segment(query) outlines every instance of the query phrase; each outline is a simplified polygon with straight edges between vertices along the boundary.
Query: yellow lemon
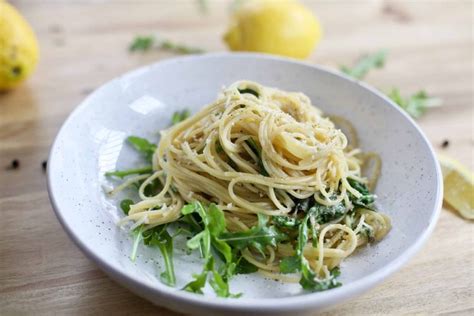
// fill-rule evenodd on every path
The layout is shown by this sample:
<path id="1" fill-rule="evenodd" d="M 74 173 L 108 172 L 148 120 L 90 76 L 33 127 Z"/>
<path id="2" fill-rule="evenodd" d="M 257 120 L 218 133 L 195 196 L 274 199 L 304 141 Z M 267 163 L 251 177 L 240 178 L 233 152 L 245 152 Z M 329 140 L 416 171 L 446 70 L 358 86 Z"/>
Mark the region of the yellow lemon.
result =
<path id="1" fill-rule="evenodd" d="M 27 22 L 19 13 L 15 8 L 6 2 L 0 0 L 0 90 L 7 90 L 13 88 L 28 77 L 34 69 L 38 61 L 39 51 L 37 41 L 31 28 Z"/>
<path id="2" fill-rule="evenodd" d="M 474 174 L 467 169 L 467 168 L 457 161 L 446 156 L 438 155 L 438 158 L 442 169 L 444 185 L 444 200 L 450 204 L 454 208 L 465 218 L 470 219 L 474 219 Z"/>
<path id="3" fill-rule="evenodd" d="M 224 36 L 224 40 L 232 51 L 251 51 L 275 54 L 302 59 L 308 57 L 321 38 L 321 28 L 319 23 L 315 16 L 305 7 L 297 1 L 287 0 L 248 0 L 235 11 L 232 18 L 231 24 L 227 32 Z"/>

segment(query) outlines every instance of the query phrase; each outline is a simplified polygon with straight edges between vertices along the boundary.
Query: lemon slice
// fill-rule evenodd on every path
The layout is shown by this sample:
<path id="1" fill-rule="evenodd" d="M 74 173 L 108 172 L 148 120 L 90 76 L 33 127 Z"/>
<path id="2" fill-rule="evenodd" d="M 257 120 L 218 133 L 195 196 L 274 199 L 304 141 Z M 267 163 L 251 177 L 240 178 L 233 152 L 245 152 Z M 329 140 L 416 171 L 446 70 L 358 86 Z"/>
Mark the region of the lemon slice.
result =
<path id="1" fill-rule="evenodd" d="M 474 174 L 459 162 L 446 156 L 438 155 L 438 158 L 442 169 L 444 184 L 444 200 L 457 210 L 465 219 L 474 219 Z"/>

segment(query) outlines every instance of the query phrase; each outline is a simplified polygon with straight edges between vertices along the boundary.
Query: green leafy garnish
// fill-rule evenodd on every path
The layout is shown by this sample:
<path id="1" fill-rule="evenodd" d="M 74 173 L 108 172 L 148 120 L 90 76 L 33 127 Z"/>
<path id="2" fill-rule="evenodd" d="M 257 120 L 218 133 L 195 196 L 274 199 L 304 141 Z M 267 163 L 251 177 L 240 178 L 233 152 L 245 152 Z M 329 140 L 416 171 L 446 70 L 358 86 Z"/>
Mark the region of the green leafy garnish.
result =
<path id="1" fill-rule="evenodd" d="M 220 240 L 227 242 L 234 248 L 241 250 L 249 247 L 254 249 L 264 255 L 266 246 L 276 247 L 277 243 L 287 239 L 287 235 L 279 230 L 275 225 L 269 225 L 269 217 L 262 214 L 258 214 L 258 224 L 246 231 L 236 232 L 227 232 L 220 235 Z"/>
<path id="2" fill-rule="evenodd" d="M 353 67 L 341 66 L 341 71 L 357 79 L 363 79 L 371 69 L 376 68 L 380 68 L 384 66 L 386 55 L 387 54 L 385 50 L 381 50 L 376 53 L 364 56 L 360 58 Z"/>
<path id="3" fill-rule="evenodd" d="M 143 138 L 135 136 L 128 136 L 127 140 L 133 147 L 135 149 L 140 152 L 144 155 L 146 159 L 151 161 L 151 159 L 157 147 L 156 145 Z"/>
<path id="4" fill-rule="evenodd" d="M 192 292 L 202 294 L 202 289 L 205 285 L 209 272 L 212 276 L 209 283 L 217 295 L 223 297 L 237 297 L 241 294 L 234 295 L 229 292 L 228 282 L 234 273 L 236 265 L 233 258 L 231 246 L 219 237 L 225 232 L 226 227 L 224 213 L 215 204 L 211 204 L 206 209 L 198 200 L 193 203 L 185 205 L 180 212 L 186 217 L 194 213 L 198 214 L 203 224 L 203 229 L 187 242 L 187 247 L 193 250 L 199 248 L 205 261 L 204 268 L 201 274 L 194 275 L 194 280 L 187 284 L 183 289 Z M 211 251 L 211 247 L 217 251 L 226 261 L 221 273 L 216 270 L 213 255 Z"/>
<path id="5" fill-rule="evenodd" d="M 272 219 L 273 222 L 276 226 L 284 228 L 294 228 L 299 226 L 300 225 L 300 221 L 299 219 L 295 217 L 283 216 L 273 216 Z"/>
<path id="6" fill-rule="evenodd" d="M 320 224 L 324 224 L 332 221 L 344 216 L 346 212 L 346 208 L 342 202 L 332 206 L 327 206 L 317 203 L 310 209 L 308 213 L 315 218 L 316 223 Z"/>
<path id="7" fill-rule="evenodd" d="M 171 118 L 172 125 L 174 125 L 180 122 L 185 120 L 186 119 L 190 116 L 190 114 L 189 110 L 184 110 L 182 111 L 178 111 L 173 113 L 172 120 Z"/>
<path id="8" fill-rule="evenodd" d="M 442 106 L 442 100 L 438 98 L 429 97 L 426 92 L 420 91 L 411 96 L 407 98 L 403 98 L 400 93 L 399 90 L 394 88 L 388 93 L 388 97 L 391 99 L 403 109 L 411 116 L 414 118 L 418 118 L 422 116 L 426 112 L 428 108 L 433 107 Z"/>
<path id="9" fill-rule="evenodd" d="M 313 197 L 308 198 L 299 200 L 296 200 L 295 206 L 293 210 L 298 213 L 302 212 L 307 213 L 311 212 L 313 219 L 319 224 L 324 224 L 339 218 L 346 214 L 346 208 L 342 202 L 338 204 L 332 206 L 328 206 L 322 205 L 315 201 Z M 297 225 L 300 225 L 299 220 L 295 218 L 298 223 Z M 273 219 L 273 220 L 279 221 L 279 218 Z"/>
<path id="10" fill-rule="evenodd" d="M 136 150 L 141 153 L 148 162 L 151 163 L 152 157 L 157 147 L 155 144 L 153 144 L 146 139 L 136 136 L 130 136 L 125 140 Z M 119 170 L 105 173 L 105 176 L 111 176 L 121 178 L 131 175 L 136 175 L 152 173 L 154 171 L 150 165 L 145 167 L 125 170 Z"/>
<path id="11" fill-rule="evenodd" d="M 256 142 L 253 138 L 249 138 L 245 140 L 246 144 L 251 148 L 252 152 L 256 155 L 258 159 L 257 163 L 259 167 L 260 174 L 261 174 L 264 176 L 269 176 L 269 175 L 265 168 L 263 164 L 263 161 L 261 157 L 261 148 Z"/>
<path id="12" fill-rule="evenodd" d="M 375 200 L 375 195 L 370 193 L 369 189 L 366 185 L 351 178 L 347 179 L 350 185 L 361 194 L 361 197 L 357 198 L 353 195 L 349 193 L 349 199 L 350 197 L 352 203 L 356 206 L 364 208 L 373 209 L 372 206 Z"/>
<path id="13" fill-rule="evenodd" d="M 248 274 L 253 273 L 258 271 L 258 268 L 254 265 L 246 260 L 244 257 L 240 257 L 237 261 L 237 263 L 235 269 L 235 273 L 238 274 Z"/>
<path id="14" fill-rule="evenodd" d="M 248 88 L 243 88 L 245 89 L 238 89 L 238 91 L 242 94 L 251 94 L 255 96 L 257 98 L 259 98 L 259 96 L 258 92 L 257 92 L 252 89 Z"/>
<path id="15" fill-rule="evenodd" d="M 129 47 L 130 52 L 139 51 L 147 51 L 151 49 L 153 47 L 154 43 L 154 38 L 151 36 L 137 36 L 133 41 Z"/>
<path id="16" fill-rule="evenodd" d="M 206 263 L 202 272 L 202 273 L 193 275 L 194 279 L 194 280 L 186 284 L 183 288 L 183 290 L 194 293 L 199 294 L 203 294 L 202 290 L 205 286 L 207 280 L 208 274 L 208 272 L 213 270 L 214 265 L 214 261 L 213 257 L 210 257 L 206 262 Z"/>
<path id="17" fill-rule="evenodd" d="M 176 282 L 173 261 L 173 237 L 168 233 L 166 224 L 148 230 L 143 232 L 143 236 L 144 244 L 153 247 L 157 246 L 162 254 L 165 264 L 165 271 L 160 274 L 161 280 L 166 284 L 170 286 L 174 286 Z"/>
<path id="18" fill-rule="evenodd" d="M 133 175 L 138 174 L 136 175 L 152 173 L 152 167 L 150 166 L 151 167 L 146 167 L 134 169 L 125 170 L 119 171 L 107 172 L 106 171 L 105 176 L 112 176 L 120 178 L 123 178 L 130 175 Z"/>
<path id="19" fill-rule="evenodd" d="M 143 237 L 142 234 L 144 230 L 144 226 L 142 225 L 140 225 L 132 231 L 133 239 L 134 240 L 132 250 L 130 257 L 131 260 L 134 261 L 136 260 L 138 246 Z"/>
<path id="20" fill-rule="evenodd" d="M 124 213 L 124 214 L 128 215 L 128 214 L 130 210 L 130 206 L 135 203 L 134 202 L 134 201 L 130 199 L 125 199 L 120 202 L 120 206 Z"/>
<path id="21" fill-rule="evenodd" d="M 301 265 L 300 258 L 295 256 L 290 256 L 292 257 L 286 257 L 281 260 L 280 263 L 279 268 L 280 266 L 280 272 L 284 274 L 297 272 L 300 268 Z"/>
<path id="22" fill-rule="evenodd" d="M 311 268 L 308 261 L 304 256 L 304 248 L 307 243 L 309 239 L 308 232 L 308 223 L 311 216 L 318 216 L 318 208 L 312 207 L 306 215 L 304 219 L 299 227 L 299 234 L 297 244 L 296 252 L 296 256 L 299 260 L 300 266 L 301 278 L 299 283 L 304 289 L 312 291 L 323 291 L 342 285 L 334 279 L 339 275 L 338 270 L 333 270 L 334 272 L 326 279 L 321 280 L 317 277 L 315 272 Z M 291 259 L 295 261 L 293 261 L 293 266 L 296 259 Z M 314 239 L 316 234 L 313 234 Z"/>

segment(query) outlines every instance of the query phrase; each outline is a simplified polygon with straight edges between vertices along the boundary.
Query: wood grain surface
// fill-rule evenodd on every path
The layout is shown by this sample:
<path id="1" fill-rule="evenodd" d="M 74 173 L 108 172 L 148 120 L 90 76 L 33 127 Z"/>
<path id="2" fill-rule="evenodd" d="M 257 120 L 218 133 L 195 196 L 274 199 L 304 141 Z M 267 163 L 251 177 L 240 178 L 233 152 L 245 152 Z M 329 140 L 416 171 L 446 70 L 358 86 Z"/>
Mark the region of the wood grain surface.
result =
<path id="1" fill-rule="evenodd" d="M 40 163 L 46 159 L 54 136 L 67 116 L 81 100 L 97 87 L 118 75 L 142 65 L 172 57 L 171 53 L 156 51 L 144 54 L 130 54 L 127 48 L 134 35 L 154 33 L 211 51 L 225 50 L 221 37 L 228 23 L 229 1 L 209 1 L 209 14 L 200 14 L 195 1 L 75 1 L 32 0 L 13 2 L 33 25 L 41 45 L 41 61 L 35 75 L 19 88 L 0 96 L 0 315 L 37 314 L 140 314 L 177 315 L 171 311 L 152 305 L 113 282 L 79 251 L 62 230 L 52 211 L 46 190 L 46 179 Z M 418 121 L 436 149 L 457 158 L 474 170 L 473 91 L 473 1 L 348 1 L 304 1 L 319 17 L 324 28 L 323 40 L 310 58 L 310 62 L 336 67 L 341 64 L 350 64 L 361 54 L 384 48 L 390 51 L 386 67 L 372 72 L 366 80 L 383 91 L 397 86 L 405 95 L 422 89 L 445 100 L 442 108 L 432 110 Z M 474 224 L 460 218 L 456 213 L 445 206 L 436 229 L 424 248 L 403 268 L 380 285 L 359 297 L 323 313 L 327 315 L 374 314 L 440 314 L 445 313 L 474 314 Z M 20 159 L 20 169 L 6 170 L 12 159 Z M 450 147 L 442 150 L 440 144 L 447 138 Z"/>

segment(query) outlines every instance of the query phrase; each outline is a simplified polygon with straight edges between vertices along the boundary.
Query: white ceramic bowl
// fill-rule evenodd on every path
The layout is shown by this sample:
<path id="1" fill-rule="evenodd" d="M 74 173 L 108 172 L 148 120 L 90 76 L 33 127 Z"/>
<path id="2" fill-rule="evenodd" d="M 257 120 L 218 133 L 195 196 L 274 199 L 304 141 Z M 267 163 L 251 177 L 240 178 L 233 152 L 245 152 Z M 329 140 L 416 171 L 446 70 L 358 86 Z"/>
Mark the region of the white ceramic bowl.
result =
<path id="1" fill-rule="evenodd" d="M 238 315 L 244 313 L 277 315 L 307 313 L 333 305 L 363 292 L 381 281 L 399 268 L 416 253 L 434 228 L 441 206 L 442 184 L 439 166 L 429 142 L 414 122 L 387 98 L 372 88 L 336 72 L 320 67 L 286 59 L 254 54 L 232 54 L 224 53 L 171 59 L 141 68 L 117 78 L 102 86 L 77 107 L 65 122 L 57 136 L 51 151 L 48 166 L 48 180 L 50 197 L 57 216 L 67 233 L 83 252 L 111 277 L 137 294 L 155 303 L 180 312 L 208 315 L 213 314 Z M 319 293 L 302 293 L 298 284 L 289 285 L 265 279 L 256 274 L 236 277 L 231 283 L 231 291 L 245 293 L 240 299 L 221 299 L 209 294 L 201 296 L 163 285 L 157 277 L 161 268 L 160 252 L 141 247 L 139 259 L 134 263 L 129 258 L 131 240 L 127 233 L 116 226 L 116 222 L 123 215 L 115 200 L 108 200 L 101 187 L 108 182 L 103 175 L 105 171 L 137 164 L 137 155 L 127 146 L 123 146 L 124 139 L 131 134 L 157 139 L 157 132 L 168 126 L 173 112 L 179 109 L 189 108 L 194 112 L 215 99 L 222 86 L 242 79 L 254 80 L 262 84 L 286 90 L 303 92 L 311 98 L 312 102 L 327 113 L 340 115 L 351 120 L 359 132 L 362 150 L 378 152 L 383 160 L 382 173 L 376 190 L 379 208 L 392 218 L 393 228 L 387 237 L 377 244 L 359 251 L 342 263 L 342 287 Z M 178 249 L 175 261 L 178 283 L 182 285 L 191 278 L 191 274 L 201 271 L 201 264 L 196 256 L 188 256 Z"/>

